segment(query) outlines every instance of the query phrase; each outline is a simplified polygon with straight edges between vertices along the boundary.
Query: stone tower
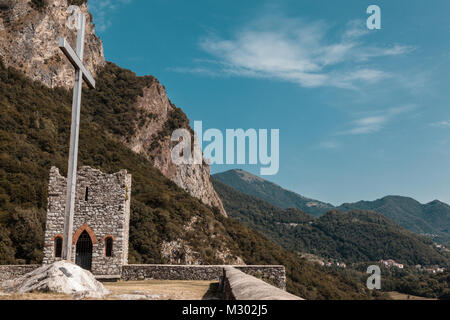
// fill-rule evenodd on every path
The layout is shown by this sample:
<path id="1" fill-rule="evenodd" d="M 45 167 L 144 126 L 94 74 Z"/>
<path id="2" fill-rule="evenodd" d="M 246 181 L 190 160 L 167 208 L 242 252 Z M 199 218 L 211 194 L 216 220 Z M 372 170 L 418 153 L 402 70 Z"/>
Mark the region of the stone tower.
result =
<path id="1" fill-rule="evenodd" d="M 122 266 L 128 263 L 129 224 L 130 214 L 131 182 L 131 175 L 124 170 L 114 174 L 106 174 L 98 170 L 85 166 L 78 170 L 73 230 L 72 253 L 72 261 L 84 268 L 90 270 L 95 276 L 112 277 L 117 277 L 121 275 Z M 48 202 L 43 263 L 47 264 L 61 259 L 65 209 L 67 179 L 60 175 L 58 168 L 52 166 L 50 173 L 48 192 Z"/>

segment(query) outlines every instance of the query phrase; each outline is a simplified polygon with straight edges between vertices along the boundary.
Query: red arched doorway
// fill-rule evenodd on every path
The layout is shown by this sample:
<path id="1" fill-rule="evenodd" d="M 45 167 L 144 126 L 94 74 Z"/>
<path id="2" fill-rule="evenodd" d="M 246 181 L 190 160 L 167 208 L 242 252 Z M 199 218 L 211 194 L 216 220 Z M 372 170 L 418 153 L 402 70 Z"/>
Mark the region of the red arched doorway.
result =
<path id="1" fill-rule="evenodd" d="M 89 234 L 85 229 L 78 238 L 76 244 L 76 256 L 75 263 L 81 267 L 82 268 L 90 271 L 92 266 L 92 254 L 93 244 L 91 238 Z"/>

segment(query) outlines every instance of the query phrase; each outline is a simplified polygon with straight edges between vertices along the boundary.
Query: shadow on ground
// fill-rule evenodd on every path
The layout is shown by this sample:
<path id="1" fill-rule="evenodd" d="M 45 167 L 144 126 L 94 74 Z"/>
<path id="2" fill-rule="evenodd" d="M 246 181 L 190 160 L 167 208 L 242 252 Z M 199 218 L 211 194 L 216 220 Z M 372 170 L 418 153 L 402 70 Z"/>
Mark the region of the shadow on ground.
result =
<path id="1" fill-rule="evenodd" d="M 219 283 L 211 283 L 207 291 L 202 298 L 202 300 L 223 300 L 223 294 L 219 288 Z"/>

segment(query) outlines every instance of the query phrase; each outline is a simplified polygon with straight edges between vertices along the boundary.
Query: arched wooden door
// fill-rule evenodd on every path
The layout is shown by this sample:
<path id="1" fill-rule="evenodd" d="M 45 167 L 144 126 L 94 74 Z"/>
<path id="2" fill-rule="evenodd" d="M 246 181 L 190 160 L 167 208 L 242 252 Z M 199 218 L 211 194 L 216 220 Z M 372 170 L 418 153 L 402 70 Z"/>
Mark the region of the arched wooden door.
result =
<path id="1" fill-rule="evenodd" d="M 76 244 L 76 258 L 75 263 L 81 267 L 82 268 L 90 271 L 92 266 L 92 252 L 93 246 L 92 241 L 87 231 L 85 230 L 84 230 L 79 237 Z"/>

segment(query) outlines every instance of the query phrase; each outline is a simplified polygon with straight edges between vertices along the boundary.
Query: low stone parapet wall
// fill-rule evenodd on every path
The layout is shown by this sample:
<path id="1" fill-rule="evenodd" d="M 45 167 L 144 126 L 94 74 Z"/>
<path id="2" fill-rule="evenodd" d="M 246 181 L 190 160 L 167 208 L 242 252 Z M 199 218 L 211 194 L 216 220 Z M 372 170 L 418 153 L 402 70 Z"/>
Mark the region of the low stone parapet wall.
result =
<path id="1" fill-rule="evenodd" d="M 126 281 L 135 280 L 193 280 L 220 281 L 225 274 L 225 270 L 231 266 L 217 265 L 156 265 L 158 264 L 146 265 L 123 265 L 121 279 Z M 241 273 L 264 280 L 268 284 L 272 285 L 282 290 L 286 289 L 286 278 L 284 266 L 278 265 L 236 265 L 231 268 Z M 13 279 L 35 270 L 41 265 L 0 265 L 0 282 Z"/>
<path id="2" fill-rule="evenodd" d="M 126 265 L 122 266 L 122 280 L 128 281 L 133 280 L 216 280 L 220 278 L 223 267 L 211 265 L 161 265 L 137 264 L 135 265 Z"/>
<path id="3" fill-rule="evenodd" d="M 148 280 L 152 279 L 157 280 L 206 280 L 211 281 L 216 280 L 220 280 L 223 275 L 225 265 L 158 265 L 124 265 L 122 268 L 122 280 L 128 281 L 131 280 Z M 286 278 L 284 266 L 277 265 L 275 266 L 239 265 L 234 267 L 245 273 L 261 279 L 283 290 L 286 288 Z"/>
<path id="4" fill-rule="evenodd" d="M 247 274 L 255 277 L 283 290 L 286 290 L 286 276 L 285 267 L 282 265 L 247 265 L 243 266 L 239 265 L 237 266 L 229 266 L 235 268 Z"/>
<path id="5" fill-rule="evenodd" d="M 0 282 L 2 282 L 8 280 L 14 279 L 33 271 L 41 266 L 42 265 L 0 265 Z"/>
<path id="6" fill-rule="evenodd" d="M 221 283 L 221 285 L 225 300 L 305 300 L 280 289 L 275 287 L 262 280 L 241 271 L 236 268 L 229 266 L 223 267 L 224 273 Z"/>

